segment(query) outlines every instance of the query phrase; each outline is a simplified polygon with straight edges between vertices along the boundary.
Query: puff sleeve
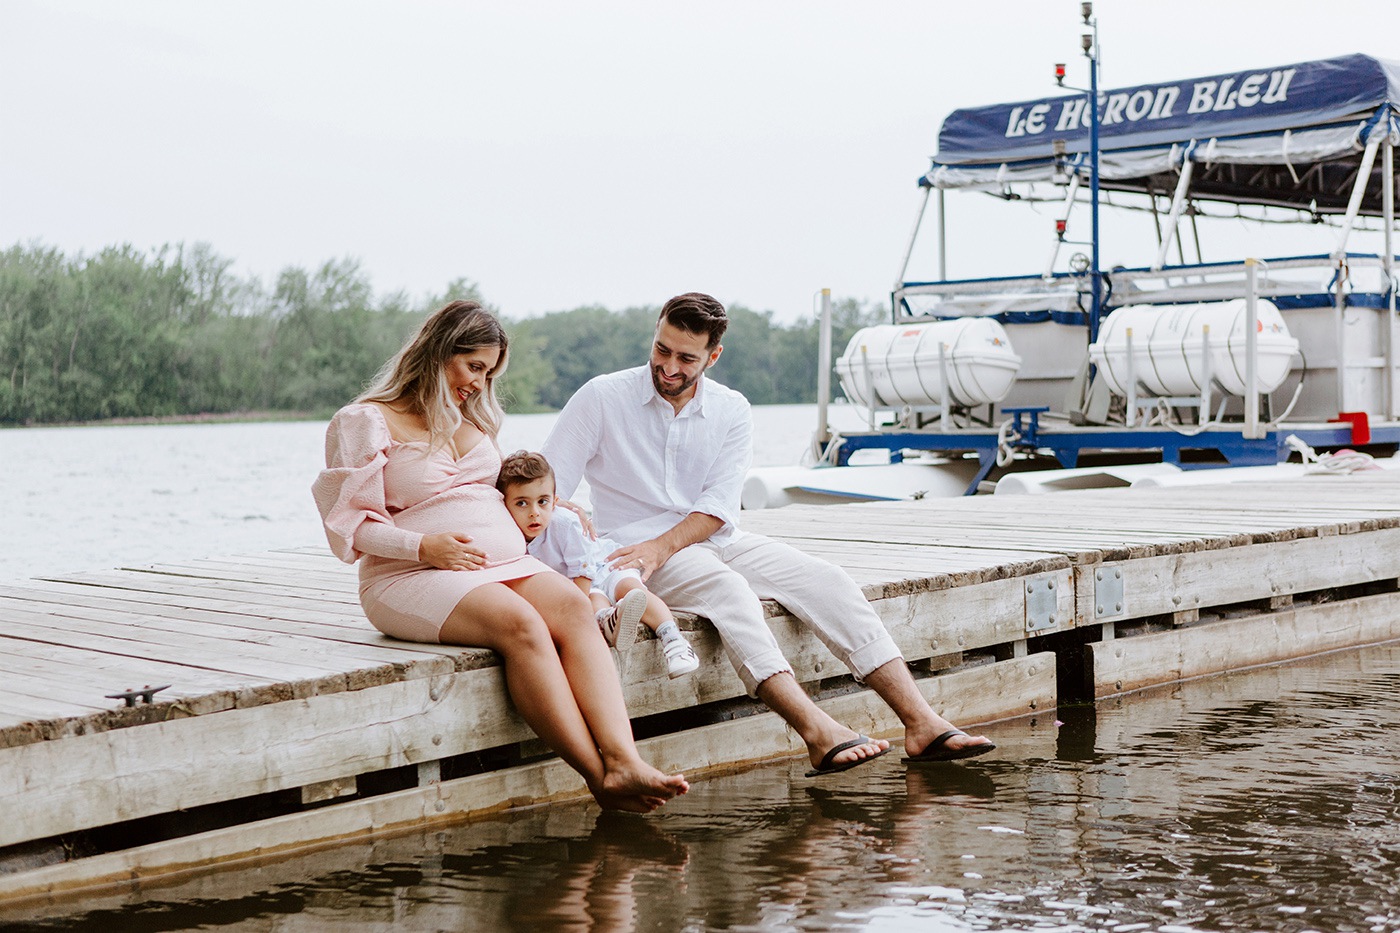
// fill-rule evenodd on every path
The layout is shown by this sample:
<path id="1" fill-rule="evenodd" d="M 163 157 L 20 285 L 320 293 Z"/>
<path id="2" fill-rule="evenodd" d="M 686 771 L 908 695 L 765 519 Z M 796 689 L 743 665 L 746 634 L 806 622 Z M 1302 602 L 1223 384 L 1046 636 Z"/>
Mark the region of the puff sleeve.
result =
<path id="1" fill-rule="evenodd" d="M 397 528 L 385 504 L 384 471 L 391 438 L 382 414 L 373 405 L 355 404 L 341 409 L 330 422 L 326 437 L 326 469 L 320 473 L 313 485 L 312 490 L 332 552 L 341 560 L 351 564 L 364 554 L 402 560 L 417 560 L 423 534 Z"/>

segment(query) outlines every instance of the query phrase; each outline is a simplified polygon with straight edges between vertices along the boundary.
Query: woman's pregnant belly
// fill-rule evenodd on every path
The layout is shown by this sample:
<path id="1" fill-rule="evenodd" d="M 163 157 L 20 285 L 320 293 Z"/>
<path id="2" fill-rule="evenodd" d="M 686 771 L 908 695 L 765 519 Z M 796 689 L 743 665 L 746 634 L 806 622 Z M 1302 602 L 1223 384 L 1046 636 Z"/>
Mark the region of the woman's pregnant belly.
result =
<path id="1" fill-rule="evenodd" d="M 398 513 L 393 517 L 397 527 L 425 534 L 452 532 L 471 536 L 472 545 L 486 553 L 488 567 L 520 557 L 526 553 L 526 545 L 522 534 L 497 491 L 492 487 L 480 483 L 453 488 Z"/>

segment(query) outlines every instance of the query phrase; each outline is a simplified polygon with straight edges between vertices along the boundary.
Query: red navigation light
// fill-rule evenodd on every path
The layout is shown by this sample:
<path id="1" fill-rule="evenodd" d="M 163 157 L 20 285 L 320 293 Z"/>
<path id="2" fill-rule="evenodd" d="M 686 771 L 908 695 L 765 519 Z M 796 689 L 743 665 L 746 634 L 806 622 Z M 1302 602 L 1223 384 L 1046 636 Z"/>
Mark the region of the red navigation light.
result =
<path id="1" fill-rule="evenodd" d="M 1056 232 L 1058 236 L 1063 237 L 1067 231 L 1067 221 L 1064 219 L 1057 219 L 1055 223 Z"/>
<path id="2" fill-rule="evenodd" d="M 1057 82 L 1062 84 L 1066 76 L 1066 65 L 1063 63 L 1056 63 L 1054 66 L 1054 74 Z"/>

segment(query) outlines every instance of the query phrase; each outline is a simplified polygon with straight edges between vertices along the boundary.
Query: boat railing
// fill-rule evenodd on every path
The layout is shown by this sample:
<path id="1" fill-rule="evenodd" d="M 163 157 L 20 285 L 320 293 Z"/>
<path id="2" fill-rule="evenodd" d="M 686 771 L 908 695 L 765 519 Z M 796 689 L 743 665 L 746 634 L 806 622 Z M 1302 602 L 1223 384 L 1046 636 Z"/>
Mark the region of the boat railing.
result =
<path id="1" fill-rule="evenodd" d="M 1057 273 L 1051 276 L 1031 275 L 936 281 L 905 282 L 893 292 L 894 323 L 968 316 L 992 316 L 1023 313 L 1050 313 L 1059 323 L 1083 324 L 1090 288 L 1085 274 Z M 1309 295 L 1316 306 L 1334 305 L 1338 295 L 1362 294 L 1389 297 L 1392 289 L 1385 257 L 1372 253 L 1347 253 L 1340 257 L 1324 254 L 1264 259 L 1256 293 L 1263 298 L 1290 296 L 1299 307 Z M 1129 304 L 1161 304 L 1228 300 L 1245 296 L 1247 260 L 1190 264 L 1160 268 L 1119 268 L 1106 273 L 1109 310 Z"/>
<path id="2" fill-rule="evenodd" d="M 1350 294 L 1388 295 L 1391 289 L 1383 256 L 1369 253 L 1350 253 L 1339 258 L 1328 255 L 1319 255 L 1273 258 L 1263 261 L 1257 287 L 1258 297 L 1295 296 L 1332 296 L 1325 301 L 1313 302 L 1319 305 L 1334 305 L 1339 293 L 1343 296 Z M 1117 307 L 1129 304 L 1162 304 L 1234 299 L 1245 296 L 1248 260 L 1217 263 L 1206 263 L 1162 268 L 1117 269 L 1107 274 L 1110 287 L 1110 307 Z"/>

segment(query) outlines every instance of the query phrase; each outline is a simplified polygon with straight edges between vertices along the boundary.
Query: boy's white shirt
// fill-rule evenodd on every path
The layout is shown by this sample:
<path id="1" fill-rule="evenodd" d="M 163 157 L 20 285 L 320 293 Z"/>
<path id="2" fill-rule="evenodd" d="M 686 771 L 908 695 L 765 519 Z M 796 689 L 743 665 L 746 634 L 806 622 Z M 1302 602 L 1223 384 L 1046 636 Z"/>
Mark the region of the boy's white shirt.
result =
<path id="1" fill-rule="evenodd" d="M 549 526 L 527 545 L 527 552 L 570 579 L 584 577 L 596 581 L 607 571 L 607 555 L 618 549 L 619 545 L 607 538 L 590 539 L 585 533 L 579 517 L 565 508 L 555 508 Z"/>

